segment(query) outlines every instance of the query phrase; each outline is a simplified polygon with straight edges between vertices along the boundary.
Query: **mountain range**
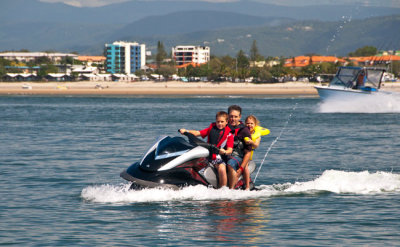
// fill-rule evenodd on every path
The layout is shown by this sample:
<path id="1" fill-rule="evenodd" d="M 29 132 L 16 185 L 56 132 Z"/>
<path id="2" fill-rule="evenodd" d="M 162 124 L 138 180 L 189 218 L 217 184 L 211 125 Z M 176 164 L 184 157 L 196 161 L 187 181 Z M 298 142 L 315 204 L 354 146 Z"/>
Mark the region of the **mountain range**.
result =
<path id="1" fill-rule="evenodd" d="M 2 0 L 0 4 L 0 51 L 26 49 L 34 51 L 44 51 L 49 50 L 97 55 L 103 53 L 104 44 L 119 40 L 135 41 L 146 44 L 149 50 L 154 51 L 158 40 L 162 41 L 167 49 L 179 44 L 209 45 L 213 55 L 234 55 L 241 49 L 247 51 L 255 39 L 261 54 L 267 56 L 291 56 L 309 53 L 344 55 L 365 45 L 371 45 L 384 49 L 400 49 L 399 44 L 400 8 L 372 7 L 355 5 L 321 5 L 297 7 L 280 6 L 245 0 L 227 3 L 216 3 L 197 1 L 132 1 L 93 8 L 80 8 L 58 3 L 46 3 L 35 0 Z"/>

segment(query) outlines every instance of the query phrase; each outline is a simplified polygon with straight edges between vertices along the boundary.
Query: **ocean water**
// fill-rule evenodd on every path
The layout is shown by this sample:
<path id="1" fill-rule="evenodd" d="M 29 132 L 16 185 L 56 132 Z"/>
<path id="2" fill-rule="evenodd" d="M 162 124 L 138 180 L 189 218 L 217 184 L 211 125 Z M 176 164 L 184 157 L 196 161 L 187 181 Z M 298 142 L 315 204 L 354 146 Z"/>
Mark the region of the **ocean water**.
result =
<path id="1" fill-rule="evenodd" d="M 3 96 L 0 102 L 0 245 L 33 246 L 297 246 L 400 246 L 400 111 L 396 107 L 379 104 L 376 108 L 348 107 L 322 104 L 318 98 L 216 97 L 89 97 Z M 256 181 L 257 191 L 234 191 L 226 189 L 216 190 L 199 186 L 186 188 L 178 191 L 152 189 L 130 192 L 128 183 L 119 177 L 119 173 L 140 158 L 150 144 L 160 135 L 176 136 L 179 128 L 203 129 L 213 121 L 217 110 L 226 110 L 231 103 L 243 106 L 243 115 L 255 114 L 260 120 L 261 125 L 270 129 L 271 134 L 263 138 L 260 146 L 255 152 L 258 174 Z"/>

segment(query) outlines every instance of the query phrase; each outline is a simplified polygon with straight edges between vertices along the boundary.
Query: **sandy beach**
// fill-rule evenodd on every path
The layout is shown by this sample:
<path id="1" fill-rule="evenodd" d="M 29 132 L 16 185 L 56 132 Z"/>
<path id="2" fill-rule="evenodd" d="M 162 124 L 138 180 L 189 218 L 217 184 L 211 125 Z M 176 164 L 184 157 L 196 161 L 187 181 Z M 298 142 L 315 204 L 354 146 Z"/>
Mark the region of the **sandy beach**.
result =
<path id="1" fill-rule="evenodd" d="M 266 84 L 242 83 L 220 82 L 222 83 L 200 82 L 181 82 L 177 81 L 159 82 L 150 81 L 140 82 L 97 82 L 82 81 L 78 82 L 0 82 L 0 95 L 278 95 L 286 95 L 301 96 L 318 97 L 317 91 L 314 87 L 316 83 L 293 82 Z M 400 92 L 400 83 L 385 83 L 382 89 L 389 91 L 396 91 Z"/>

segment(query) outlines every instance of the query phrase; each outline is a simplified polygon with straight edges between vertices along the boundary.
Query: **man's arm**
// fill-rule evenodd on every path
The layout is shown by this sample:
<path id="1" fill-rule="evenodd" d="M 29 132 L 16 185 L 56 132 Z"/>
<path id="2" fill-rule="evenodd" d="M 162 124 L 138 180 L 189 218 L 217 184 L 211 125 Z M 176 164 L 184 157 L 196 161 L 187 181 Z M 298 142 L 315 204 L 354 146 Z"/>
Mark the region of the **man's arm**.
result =
<path id="1" fill-rule="evenodd" d="M 243 172 L 244 168 L 247 166 L 251 156 L 251 152 L 246 151 L 246 153 L 244 155 L 241 165 L 240 165 L 238 170 L 237 171 L 237 176 L 240 177 Z"/>

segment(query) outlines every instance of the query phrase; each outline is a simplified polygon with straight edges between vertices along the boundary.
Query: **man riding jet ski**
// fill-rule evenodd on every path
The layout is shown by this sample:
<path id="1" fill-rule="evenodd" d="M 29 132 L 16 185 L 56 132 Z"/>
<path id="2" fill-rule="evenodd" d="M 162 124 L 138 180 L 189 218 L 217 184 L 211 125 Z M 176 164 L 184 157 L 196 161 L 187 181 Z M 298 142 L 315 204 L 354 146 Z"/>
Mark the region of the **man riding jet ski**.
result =
<path id="1" fill-rule="evenodd" d="M 132 182 L 131 189 L 155 188 L 178 189 L 186 186 L 203 185 L 210 187 L 217 188 L 218 182 L 216 169 L 208 162 L 208 158 L 211 154 L 220 152 L 218 148 L 197 138 L 193 135 L 189 133 L 183 134 L 188 137 L 189 142 L 181 137 L 176 137 L 162 136 L 151 146 L 139 162 L 134 163 L 120 174 L 121 177 L 128 181 Z M 242 189 L 244 184 L 243 180 L 241 177 L 234 189 Z M 250 174 L 254 171 L 256 166 L 254 162 L 250 161 L 249 166 Z M 253 183 L 251 188 L 254 189 Z"/>

